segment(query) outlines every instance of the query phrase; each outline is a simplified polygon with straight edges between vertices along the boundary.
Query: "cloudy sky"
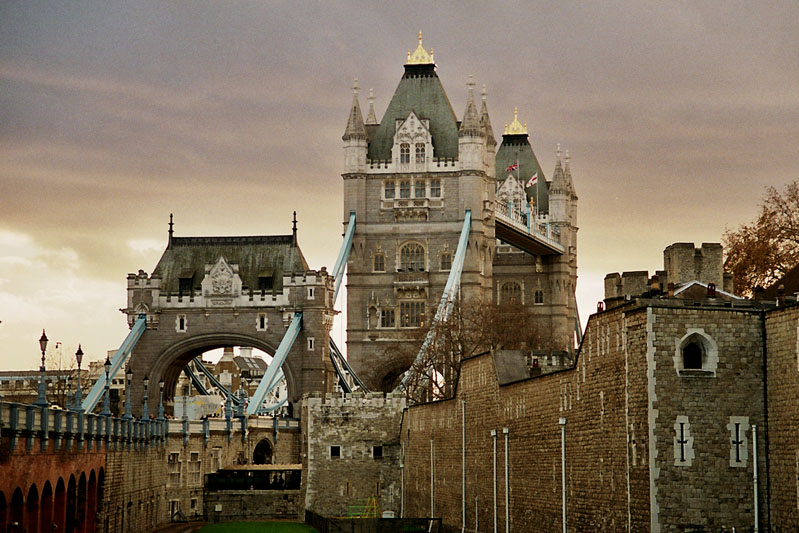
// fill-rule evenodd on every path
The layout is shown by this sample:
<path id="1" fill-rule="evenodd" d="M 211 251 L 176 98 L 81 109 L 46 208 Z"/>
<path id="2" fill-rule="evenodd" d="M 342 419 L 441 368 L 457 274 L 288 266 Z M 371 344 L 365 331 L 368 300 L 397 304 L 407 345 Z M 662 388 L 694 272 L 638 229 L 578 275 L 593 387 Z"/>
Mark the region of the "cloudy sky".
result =
<path id="1" fill-rule="evenodd" d="M 154 268 L 166 241 L 169 212 L 175 213 L 175 235 L 288 234 L 292 209 L 298 212 L 301 246 L 312 267 L 333 266 L 340 241 L 342 208 L 342 135 L 349 109 L 353 78 L 358 76 L 363 91 L 374 87 L 379 118 L 401 76 L 407 48 L 414 48 L 421 28 L 426 46 L 434 48 L 439 75 L 459 117 L 465 108 L 467 75 L 487 86 L 489 108 L 497 137 L 517 106 L 529 129 L 533 146 L 549 178 L 558 142 L 571 151 L 573 176 L 579 197 L 578 295 L 584 320 L 602 296 L 602 280 L 606 272 L 661 268 L 663 247 L 678 241 L 718 241 L 723 230 L 752 219 L 764 186 L 781 186 L 799 176 L 799 5 L 794 2 L 404 2 L 111 2 L 1 2 L 0 8 L 0 369 L 35 368 L 41 328 L 70 355 L 80 342 L 89 359 L 98 359 L 124 339 L 125 274 Z"/>

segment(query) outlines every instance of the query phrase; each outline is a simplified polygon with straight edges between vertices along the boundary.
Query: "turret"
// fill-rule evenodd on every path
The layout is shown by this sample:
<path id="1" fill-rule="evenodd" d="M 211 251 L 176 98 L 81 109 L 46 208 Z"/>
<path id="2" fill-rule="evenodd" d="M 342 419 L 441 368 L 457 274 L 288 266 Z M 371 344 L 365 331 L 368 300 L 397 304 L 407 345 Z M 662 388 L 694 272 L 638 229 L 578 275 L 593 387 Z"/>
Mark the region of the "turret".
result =
<path id="1" fill-rule="evenodd" d="M 358 81 L 356 77 L 353 87 L 353 101 L 347 125 L 343 136 L 345 157 L 344 172 L 349 173 L 362 172 L 366 170 L 367 140 L 367 135 L 358 98 Z"/>
<path id="2" fill-rule="evenodd" d="M 468 90 L 467 103 L 458 133 L 459 158 L 463 170 L 485 170 L 483 159 L 485 143 L 484 134 L 474 101 L 473 89 L 474 87 L 474 82 L 470 74 L 468 85 Z"/>
<path id="3" fill-rule="evenodd" d="M 568 184 L 565 175 L 561 159 L 561 153 L 558 145 L 556 164 L 549 189 L 549 209 L 550 221 L 555 224 L 567 224 L 569 221 L 569 214 L 570 193 Z"/>
<path id="4" fill-rule="evenodd" d="M 486 103 L 487 95 L 486 86 L 483 84 L 481 92 L 482 103 L 480 115 L 480 123 L 485 141 L 485 152 L 483 158 L 485 162 L 485 171 L 491 177 L 496 178 L 496 174 L 495 170 L 497 142 L 493 132 L 493 128 L 489 116 Z"/>

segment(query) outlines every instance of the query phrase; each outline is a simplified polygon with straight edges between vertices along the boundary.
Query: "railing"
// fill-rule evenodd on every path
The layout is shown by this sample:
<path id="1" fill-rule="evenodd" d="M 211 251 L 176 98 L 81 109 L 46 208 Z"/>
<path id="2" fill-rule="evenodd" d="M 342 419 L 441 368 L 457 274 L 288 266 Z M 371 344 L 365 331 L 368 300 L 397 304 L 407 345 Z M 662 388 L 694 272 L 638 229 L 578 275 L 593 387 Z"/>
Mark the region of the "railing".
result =
<path id="1" fill-rule="evenodd" d="M 395 279 L 395 283 L 407 283 L 420 284 L 418 283 L 427 284 L 428 282 L 428 272 L 398 272 Z"/>
<path id="2" fill-rule="evenodd" d="M 541 241 L 559 250 L 564 249 L 560 242 L 560 233 L 547 222 L 533 221 L 528 213 L 522 213 L 512 205 L 506 202 L 497 201 L 495 204 L 495 217 L 508 225 Z"/>

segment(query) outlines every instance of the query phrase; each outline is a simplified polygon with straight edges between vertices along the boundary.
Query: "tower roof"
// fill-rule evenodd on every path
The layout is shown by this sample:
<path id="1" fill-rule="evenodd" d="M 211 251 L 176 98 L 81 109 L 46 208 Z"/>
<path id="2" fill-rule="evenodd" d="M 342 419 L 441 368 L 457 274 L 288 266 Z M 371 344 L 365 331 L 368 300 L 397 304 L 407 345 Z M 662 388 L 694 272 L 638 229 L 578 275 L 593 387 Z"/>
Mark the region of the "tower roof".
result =
<path id="1" fill-rule="evenodd" d="M 358 81 L 356 77 L 353 87 L 353 101 L 344 135 L 342 136 L 342 140 L 359 139 L 366 139 L 367 135 L 358 99 Z"/>
<path id="2" fill-rule="evenodd" d="M 473 91 L 474 83 L 471 74 L 469 77 L 468 89 L 467 104 L 459 130 L 459 136 L 483 136 L 483 131 L 474 101 Z"/>
<path id="3" fill-rule="evenodd" d="M 432 54 L 429 54 L 429 60 L 416 56 L 414 51 L 405 65 L 405 71 L 379 124 L 374 131 L 368 150 L 368 158 L 372 160 L 387 160 L 392 158 L 391 150 L 393 145 L 397 120 L 405 120 L 412 111 L 422 120 L 428 120 L 434 152 L 433 156 L 439 158 L 458 158 L 458 121 L 436 72 L 435 65 L 432 61 Z"/>
<path id="4" fill-rule="evenodd" d="M 539 213 L 548 213 L 548 194 L 549 190 L 544 173 L 529 141 L 526 125 L 522 125 L 518 120 L 518 111 L 514 110 L 514 121 L 505 127 L 505 133 L 502 138 L 502 142 L 496 154 L 496 177 L 498 181 L 503 181 L 509 173 L 506 169 L 518 163 L 518 169 L 515 174 L 525 186 L 528 198 L 532 198 L 537 202 Z M 527 183 L 536 172 L 539 180 L 531 187 L 526 187 Z"/>
<path id="5" fill-rule="evenodd" d="M 488 113 L 486 99 L 487 101 L 487 92 L 484 84 L 481 91 L 482 103 L 480 117 L 481 126 L 488 146 L 495 147 L 497 143 L 493 132 L 493 128 Z"/>

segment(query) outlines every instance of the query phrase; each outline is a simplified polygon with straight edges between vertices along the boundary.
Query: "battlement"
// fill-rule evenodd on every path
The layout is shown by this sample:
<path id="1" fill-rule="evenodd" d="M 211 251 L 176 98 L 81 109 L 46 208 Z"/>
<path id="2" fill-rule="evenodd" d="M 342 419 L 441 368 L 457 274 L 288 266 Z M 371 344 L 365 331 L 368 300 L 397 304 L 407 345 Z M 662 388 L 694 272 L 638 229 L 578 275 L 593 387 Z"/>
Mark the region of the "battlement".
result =
<path id="1" fill-rule="evenodd" d="M 406 405 L 406 398 L 402 393 L 396 392 L 387 393 L 373 392 L 368 393 L 358 392 L 349 393 L 344 395 L 333 393 L 322 394 L 321 392 L 314 392 L 308 394 L 303 397 L 303 406 L 311 411 L 320 411 L 326 408 L 352 408 L 361 409 L 368 408 L 387 409 L 391 411 L 402 411 Z"/>

